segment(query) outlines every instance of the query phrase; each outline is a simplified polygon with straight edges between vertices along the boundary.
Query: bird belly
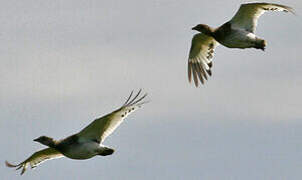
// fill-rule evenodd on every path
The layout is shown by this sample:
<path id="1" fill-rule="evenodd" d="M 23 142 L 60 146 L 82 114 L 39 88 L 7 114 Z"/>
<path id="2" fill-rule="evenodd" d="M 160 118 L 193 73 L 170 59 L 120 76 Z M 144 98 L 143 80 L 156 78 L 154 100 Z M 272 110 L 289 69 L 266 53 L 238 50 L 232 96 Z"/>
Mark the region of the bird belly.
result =
<path id="1" fill-rule="evenodd" d="M 256 42 L 256 38 L 255 34 L 246 31 L 240 30 L 233 30 L 233 32 L 229 35 L 224 38 L 220 43 L 225 46 L 231 48 L 250 48 L 254 47 Z"/>
<path id="2" fill-rule="evenodd" d="M 73 145 L 73 146 L 69 148 L 67 149 L 69 150 L 61 152 L 67 157 L 73 159 L 88 159 L 93 157 L 98 154 L 98 151 L 100 147 L 98 143 L 92 142 L 86 143 Z"/>

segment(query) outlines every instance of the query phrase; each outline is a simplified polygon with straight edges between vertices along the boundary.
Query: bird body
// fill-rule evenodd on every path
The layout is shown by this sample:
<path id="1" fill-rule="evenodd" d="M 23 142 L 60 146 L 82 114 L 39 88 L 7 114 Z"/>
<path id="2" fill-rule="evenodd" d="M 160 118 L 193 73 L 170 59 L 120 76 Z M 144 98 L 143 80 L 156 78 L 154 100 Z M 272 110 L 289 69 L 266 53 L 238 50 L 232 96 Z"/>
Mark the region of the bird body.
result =
<path id="1" fill-rule="evenodd" d="M 70 146 L 70 148 L 63 151 L 60 151 L 63 155 L 69 158 L 74 159 L 88 159 L 93 157 L 99 154 L 99 151 L 101 151 L 101 146 L 97 143 L 93 141 L 85 141 L 85 142 L 74 144 Z"/>
<path id="2" fill-rule="evenodd" d="M 72 159 L 88 159 L 93 157 L 97 155 L 103 155 L 101 156 L 109 155 L 108 152 L 109 148 L 103 145 L 98 141 L 97 140 L 89 139 L 81 137 L 78 137 L 78 135 L 73 135 L 61 141 L 57 146 L 53 147 L 58 150 L 65 156 Z M 112 152 L 111 155 L 114 151 L 112 148 Z"/>
<path id="3" fill-rule="evenodd" d="M 213 38 L 221 44 L 229 48 L 242 48 L 240 49 L 249 48 L 254 48 L 258 47 L 257 45 L 260 38 L 257 38 L 255 34 L 251 32 L 247 31 L 243 29 L 237 28 L 239 29 L 232 28 L 232 26 L 230 22 L 228 22 L 223 25 L 215 30 L 212 35 Z"/>
<path id="4" fill-rule="evenodd" d="M 28 167 L 34 168 L 40 163 L 50 159 L 58 158 L 63 157 L 67 157 L 71 159 L 75 159 L 79 160 L 88 159 L 98 155 L 105 156 L 113 154 L 114 149 L 107 147 L 102 144 L 107 137 L 120 125 L 127 116 L 142 106 L 145 102 L 140 102 L 148 95 L 146 94 L 139 98 L 141 90 L 132 98 L 133 90 L 124 105 L 115 111 L 95 120 L 78 133 L 70 136 L 64 139 L 57 141 L 49 137 L 45 136 L 41 136 L 33 140 L 49 147 L 39 151 L 38 151 L 33 154 L 28 158 L 24 161 L 18 164 L 19 165 L 14 165 L 6 161 L 6 165 L 9 167 L 14 167 L 18 169 L 22 168 L 21 175 L 25 172 Z"/>
<path id="5" fill-rule="evenodd" d="M 88 159 L 98 155 L 101 150 L 102 147 L 101 146 L 98 142 L 92 140 L 79 138 L 77 135 L 73 135 L 70 139 L 68 138 L 61 143 L 56 146 L 55 149 L 59 150 L 63 155 L 69 158 L 74 159 Z M 63 142 L 66 141 L 67 143 Z M 67 141 L 70 140 L 72 141 Z"/>
<path id="6" fill-rule="evenodd" d="M 203 24 L 199 24 L 192 28 L 192 29 L 200 32 L 193 37 L 188 61 L 188 72 L 189 82 L 191 82 L 193 77 L 196 88 L 199 84 L 199 80 L 203 85 L 208 76 L 211 76 L 212 59 L 214 55 L 214 51 L 217 46 L 221 44 L 229 48 L 238 48 L 242 49 L 249 48 L 254 48 L 264 50 L 266 45 L 266 41 L 264 39 L 258 38 L 255 34 L 258 19 L 264 12 L 269 11 L 277 11 L 290 12 L 294 13 L 293 9 L 290 7 L 282 5 L 270 3 L 249 3 L 245 4 L 242 4 L 237 12 L 231 20 L 225 23 L 216 29 L 212 28 L 207 25 Z"/>

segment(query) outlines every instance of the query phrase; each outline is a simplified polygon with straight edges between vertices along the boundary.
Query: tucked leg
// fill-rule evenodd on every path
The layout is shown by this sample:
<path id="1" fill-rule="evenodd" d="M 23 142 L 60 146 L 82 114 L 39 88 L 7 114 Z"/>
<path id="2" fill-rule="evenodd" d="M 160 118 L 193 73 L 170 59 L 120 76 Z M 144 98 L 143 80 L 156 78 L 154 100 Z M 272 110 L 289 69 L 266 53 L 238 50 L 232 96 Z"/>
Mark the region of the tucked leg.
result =
<path id="1" fill-rule="evenodd" d="M 100 150 L 98 155 L 105 156 L 110 155 L 114 153 L 114 149 L 113 149 L 106 147 L 102 147 Z"/>
<path id="2" fill-rule="evenodd" d="M 260 49 L 264 51 L 265 50 L 266 42 L 265 40 L 258 38 L 256 38 L 255 44 L 255 48 L 258 49 Z"/>

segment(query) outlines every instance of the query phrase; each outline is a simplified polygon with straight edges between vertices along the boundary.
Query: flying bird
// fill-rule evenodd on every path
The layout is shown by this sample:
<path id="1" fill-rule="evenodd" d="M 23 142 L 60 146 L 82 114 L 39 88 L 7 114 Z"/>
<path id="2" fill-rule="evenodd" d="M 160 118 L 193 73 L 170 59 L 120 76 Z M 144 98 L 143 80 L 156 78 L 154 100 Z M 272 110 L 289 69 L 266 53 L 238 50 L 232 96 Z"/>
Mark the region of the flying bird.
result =
<path id="1" fill-rule="evenodd" d="M 193 75 L 194 83 L 197 88 L 200 80 L 203 85 L 205 82 L 212 73 L 211 71 L 212 65 L 212 59 L 214 55 L 214 51 L 217 46 L 221 44 L 229 48 L 254 48 L 258 49 L 265 50 L 266 42 L 264 39 L 258 38 L 255 34 L 258 19 L 264 12 L 269 11 L 277 11 L 290 12 L 294 14 L 293 8 L 283 5 L 268 3 L 248 3 L 246 4 L 242 4 L 239 9 L 231 20 L 216 28 L 209 27 L 208 25 L 203 24 L 199 24 L 191 29 L 201 32 L 193 36 L 191 47 L 188 60 L 188 74 L 189 82 L 191 83 Z"/>
<path id="2" fill-rule="evenodd" d="M 49 147 L 36 152 L 24 161 L 16 165 L 14 165 L 6 161 L 6 166 L 16 168 L 17 170 L 22 168 L 21 175 L 26 171 L 28 167 L 35 168 L 39 164 L 47 160 L 64 157 L 81 160 L 91 158 L 97 155 L 104 156 L 110 155 L 114 153 L 114 149 L 107 147 L 102 144 L 107 137 L 120 125 L 127 116 L 139 108 L 144 104 L 148 102 L 142 101 L 147 95 L 146 93 L 140 97 L 141 89 L 132 99 L 133 90 L 130 95 L 124 104 L 118 109 L 109 114 L 95 120 L 83 129 L 78 133 L 70 136 L 64 139 L 57 141 L 49 137 L 45 136 L 41 136 L 33 140 Z"/>

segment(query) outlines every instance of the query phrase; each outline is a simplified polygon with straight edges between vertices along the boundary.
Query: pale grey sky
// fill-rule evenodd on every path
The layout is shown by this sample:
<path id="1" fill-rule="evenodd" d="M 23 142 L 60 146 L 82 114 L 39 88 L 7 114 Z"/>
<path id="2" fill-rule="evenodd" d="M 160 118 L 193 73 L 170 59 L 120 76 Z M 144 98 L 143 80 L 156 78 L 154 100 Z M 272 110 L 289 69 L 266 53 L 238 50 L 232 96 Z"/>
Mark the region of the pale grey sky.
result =
<path id="1" fill-rule="evenodd" d="M 2 143 L 0 150 L 0 179 L 7 179 L 93 179 L 187 179 L 266 180 L 301 179 L 302 157 L 302 94 L 302 65 L 300 52 L 302 48 L 302 12 L 302 1 L 296 0 L 269 1 L 294 7 L 299 16 L 283 13 L 266 13 L 260 19 L 256 35 L 267 40 L 268 44 L 265 52 L 253 49 L 241 50 L 218 47 L 214 59 L 213 75 L 204 87 L 196 88 L 187 81 L 187 58 L 192 36 L 196 33 L 190 28 L 199 23 L 204 23 L 215 27 L 220 25 L 232 17 L 241 3 L 251 1 L 231 0 L 227 2 L 218 0 L 206 1 L 169 0 L 91 1 L 69 0 L 18 1 L 14 0 L 6 1 L 2 0 L 0 8 L 0 54 L 1 59 L 0 74 L 0 139 Z M 132 115 L 106 140 L 105 144 L 117 150 L 112 156 L 95 158 L 83 161 L 77 161 L 64 158 L 45 162 L 34 170 L 29 170 L 20 178 L 19 173 L 4 166 L 5 159 L 15 163 L 22 161 L 36 151 L 45 147 L 31 140 L 41 135 L 48 135 L 57 139 L 62 138 L 77 132 L 95 118 L 110 112 L 121 105 L 132 90 L 141 88 L 149 94 L 150 103 Z"/>

